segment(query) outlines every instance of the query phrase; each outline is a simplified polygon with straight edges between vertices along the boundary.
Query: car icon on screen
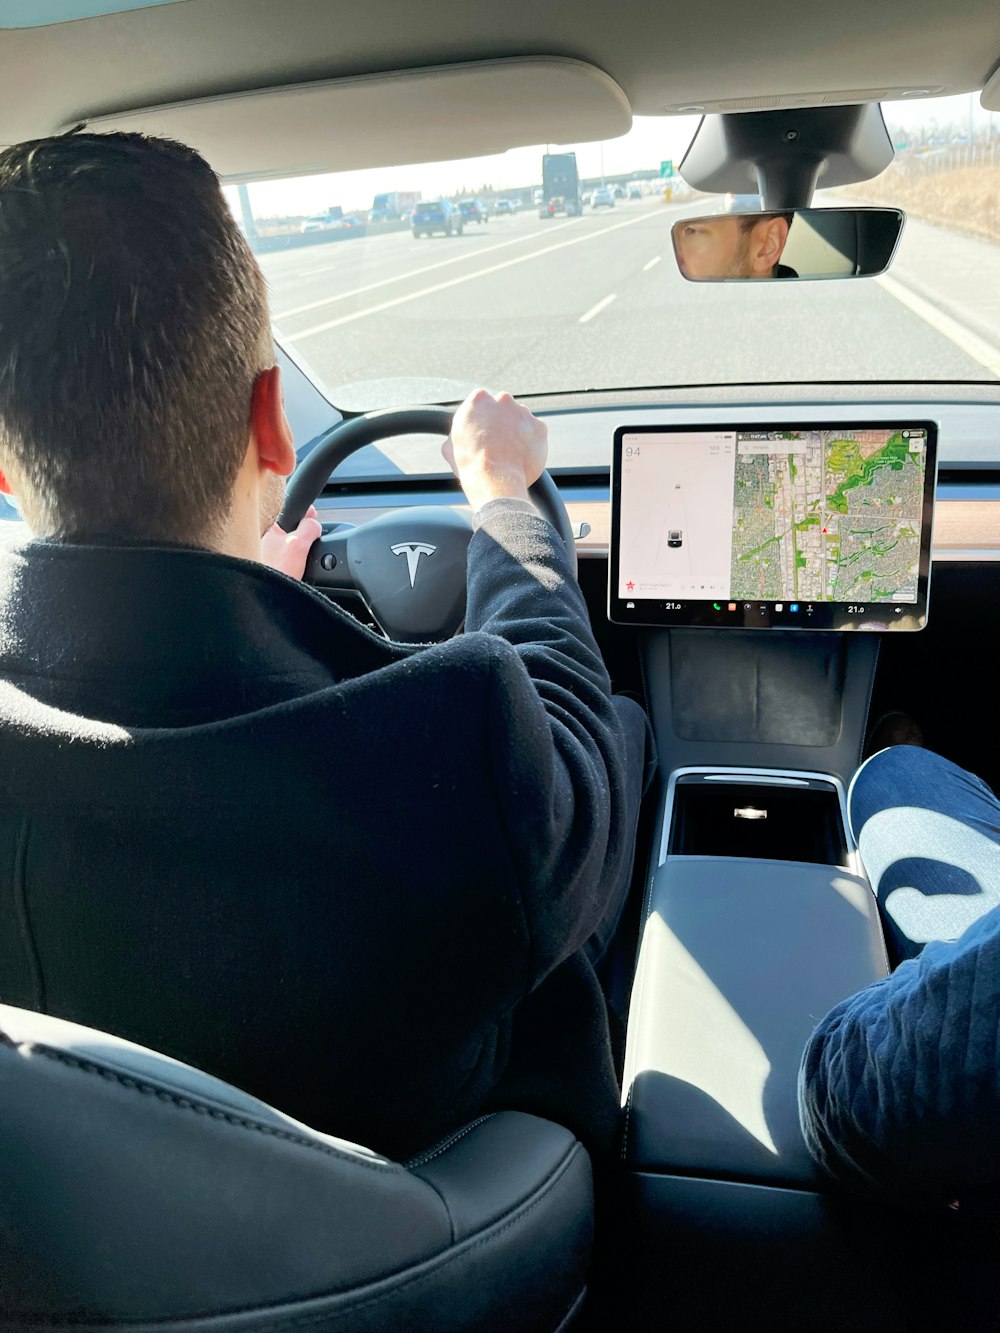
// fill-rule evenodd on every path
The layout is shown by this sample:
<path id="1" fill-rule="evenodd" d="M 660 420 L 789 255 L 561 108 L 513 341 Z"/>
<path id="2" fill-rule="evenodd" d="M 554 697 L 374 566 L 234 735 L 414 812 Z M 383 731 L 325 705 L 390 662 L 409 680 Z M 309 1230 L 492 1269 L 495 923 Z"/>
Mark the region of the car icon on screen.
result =
<path id="1" fill-rule="evenodd" d="M 667 537 L 667 544 L 669 548 L 680 548 L 683 543 L 683 530 L 668 530 Z"/>

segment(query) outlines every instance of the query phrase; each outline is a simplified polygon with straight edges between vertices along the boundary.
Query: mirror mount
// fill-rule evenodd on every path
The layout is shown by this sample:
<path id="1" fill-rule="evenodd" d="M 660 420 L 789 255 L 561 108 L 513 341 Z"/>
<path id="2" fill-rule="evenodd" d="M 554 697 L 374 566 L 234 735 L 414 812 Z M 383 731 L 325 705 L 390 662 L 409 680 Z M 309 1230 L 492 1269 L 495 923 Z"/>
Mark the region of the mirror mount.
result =
<path id="1" fill-rule="evenodd" d="M 893 161 L 894 149 L 878 102 L 854 105 L 705 115 L 679 167 L 679 175 L 694 188 L 715 193 L 760 193 L 763 210 L 781 210 L 808 207 L 819 183 L 825 188 L 852 184 L 878 175 Z"/>
<path id="2" fill-rule="evenodd" d="M 814 160 L 793 161 L 786 158 L 771 157 L 755 164 L 755 171 L 762 209 L 769 210 L 784 210 L 808 206 L 815 191 L 822 164 Z"/>

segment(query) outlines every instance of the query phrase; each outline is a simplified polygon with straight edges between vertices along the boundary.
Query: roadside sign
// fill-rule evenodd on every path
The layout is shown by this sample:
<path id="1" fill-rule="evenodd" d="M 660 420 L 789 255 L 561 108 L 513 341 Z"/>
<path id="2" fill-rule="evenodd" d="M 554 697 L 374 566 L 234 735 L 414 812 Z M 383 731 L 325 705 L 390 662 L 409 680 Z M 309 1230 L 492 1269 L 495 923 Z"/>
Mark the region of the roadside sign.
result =
<path id="1" fill-rule="evenodd" d="M 659 173 L 662 178 L 671 178 L 674 174 L 674 166 L 672 160 L 665 160 L 660 162 L 660 169 Z"/>

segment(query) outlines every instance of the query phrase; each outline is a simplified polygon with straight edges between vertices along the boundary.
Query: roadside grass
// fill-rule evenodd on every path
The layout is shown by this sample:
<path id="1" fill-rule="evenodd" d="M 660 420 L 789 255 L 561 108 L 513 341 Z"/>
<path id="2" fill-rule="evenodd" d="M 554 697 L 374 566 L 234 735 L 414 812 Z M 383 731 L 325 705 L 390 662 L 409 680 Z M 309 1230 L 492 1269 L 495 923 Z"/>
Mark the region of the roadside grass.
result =
<path id="1" fill-rule="evenodd" d="M 1000 244 L 1000 172 L 993 166 L 975 165 L 935 171 L 897 161 L 876 179 L 829 191 L 833 195 L 848 197 L 855 203 L 900 207 L 909 215 L 947 228 Z"/>

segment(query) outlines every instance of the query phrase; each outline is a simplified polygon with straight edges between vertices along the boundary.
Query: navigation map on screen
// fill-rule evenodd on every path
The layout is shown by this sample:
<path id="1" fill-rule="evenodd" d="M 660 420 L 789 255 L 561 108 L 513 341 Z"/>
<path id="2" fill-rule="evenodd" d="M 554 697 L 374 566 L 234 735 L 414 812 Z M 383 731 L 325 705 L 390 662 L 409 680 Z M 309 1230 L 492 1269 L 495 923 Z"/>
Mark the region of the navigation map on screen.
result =
<path id="1" fill-rule="evenodd" d="M 911 629 L 915 607 L 924 608 L 929 561 L 930 487 L 934 427 L 929 422 L 906 426 L 682 429 L 623 429 L 616 433 L 616 536 L 612 593 L 629 609 L 655 610 L 654 623 L 702 603 L 747 623 L 795 615 L 819 627 L 840 627 L 831 605 L 847 607 L 849 617 L 903 618 Z"/>

